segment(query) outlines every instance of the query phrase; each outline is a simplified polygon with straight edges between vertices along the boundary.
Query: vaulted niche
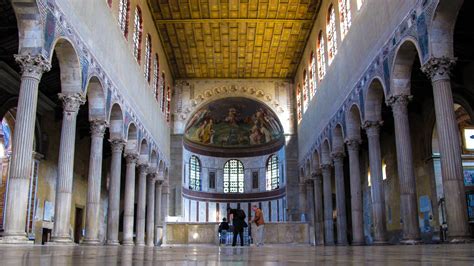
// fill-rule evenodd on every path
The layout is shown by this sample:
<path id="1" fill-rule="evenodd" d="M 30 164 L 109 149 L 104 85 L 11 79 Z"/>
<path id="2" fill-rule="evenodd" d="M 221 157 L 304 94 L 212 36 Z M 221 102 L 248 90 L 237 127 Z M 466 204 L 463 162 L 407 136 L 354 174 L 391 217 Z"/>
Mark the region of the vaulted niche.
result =
<path id="1" fill-rule="evenodd" d="M 217 100 L 207 104 L 197 110 L 188 122 L 186 126 L 184 138 L 184 144 L 185 148 L 193 152 L 204 155 L 220 157 L 245 157 L 269 154 L 278 150 L 284 145 L 284 137 L 282 125 L 274 112 L 264 104 L 247 98 L 239 97 L 232 97 Z"/>

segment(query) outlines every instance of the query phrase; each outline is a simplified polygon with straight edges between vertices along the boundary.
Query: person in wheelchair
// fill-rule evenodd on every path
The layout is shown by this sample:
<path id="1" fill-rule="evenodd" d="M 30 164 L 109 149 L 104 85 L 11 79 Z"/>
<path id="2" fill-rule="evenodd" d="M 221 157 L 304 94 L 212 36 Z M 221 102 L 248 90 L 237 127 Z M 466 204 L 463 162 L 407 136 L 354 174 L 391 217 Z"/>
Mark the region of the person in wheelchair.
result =
<path id="1" fill-rule="evenodd" d="M 223 218 L 221 223 L 219 225 L 218 232 L 219 234 L 220 244 L 226 243 L 226 238 L 227 232 L 228 232 L 230 228 L 226 218 Z"/>

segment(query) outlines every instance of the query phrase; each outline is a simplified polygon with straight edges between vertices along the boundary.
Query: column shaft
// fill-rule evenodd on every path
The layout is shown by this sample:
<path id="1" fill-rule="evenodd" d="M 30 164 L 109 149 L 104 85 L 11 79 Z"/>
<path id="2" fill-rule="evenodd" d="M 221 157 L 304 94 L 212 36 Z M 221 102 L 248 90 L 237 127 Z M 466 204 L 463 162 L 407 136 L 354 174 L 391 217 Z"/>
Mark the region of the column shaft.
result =
<path id="1" fill-rule="evenodd" d="M 306 188 L 305 183 L 301 181 L 299 185 L 299 202 L 300 216 L 302 221 L 307 221 L 307 215 L 306 213 L 307 205 L 306 196 L 307 198 L 306 192 Z"/>
<path id="2" fill-rule="evenodd" d="M 135 191 L 135 179 L 136 163 L 138 159 L 138 154 L 130 153 L 125 155 L 127 164 L 126 169 L 125 193 L 124 206 L 123 231 L 123 245 L 134 245 L 133 239 L 134 219 L 134 213 Z"/>
<path id="3" fill-rule="evenodd" d="M 315 241 L 315 245 L 324 245 L 324 225 L 323 204 L 322 181 L 322 175 L 320 172 L 315 174 L 315 178 L 313 183 L 314 185 L 314 221 Z"/>
<path id="4" fill-rule="evenodd" d="M 88 185 L 86 213 L 86 226 L 84 244 L 96 245 L 100 244 L 99 238 L 100 206 L 101 183 L 102 171 L 103 140 L 103 139 L 107 123 L 106 121 L 98 120 L 94 120 L 90 122 L 91 124 L 91 145 L 89 165 Z"/>
<path id="5" fill-rule="evenodd" d="M 54 242 L 72 242 L 73 240 L 69 230 L 71 226 L 70 221 L 73 179 L 75 147 L 76 125 L 77 116 L 79 108 L 85 101 L 85 97 L 80 93 L 74 93 L 72 94 L 59 94 L 59 98 L 63 101 L 63 114 L 58 165 L 58 174 L 56 188 L 55 211 L 55 219 L 52 240 Z"/>
<path id="6" fill-rule="evenodd" d="M 138 193 L 137 216 L 137 224 L 136 241 L 136 245 L 142 246 L 145 245 L 145 226 L 146 204 L 146 178 L 148 165 L 139 165 L 139 172 Z"/>
<path id="7" fill-rule="evenodd" d="M 110 174 L 108 207 L 107 222 L 107 245 L 119 245 L 118 236 L 119 225 L 120 203 L 120 192 L 121 170 L 122 152 L 125 144 L 125 140 L 114 139 L 110 141 L 111 143 L 112 150 L 111 167 Z"/>
<path id="8" fill-rule="evenodd" d="M 459 131 L 453 107 L 454 105 L 449 74 L 451 68 L 455 60 L 445 57 L 441 58 L 432 58 L 424 65 L 422 69 L 432 80 L 438 138 L 441 161 L 441 167 L 446 208 L 448 228 L 448 236 L 452 242 L 463 241 L 470 238 L 465 195 L 464 186 L 461 152 L 461 144 L 459 140 Z"/>
<path id="9" fill-rule="evenodd" d="M 420 232 L 418 224 L 418 212 L 416 190 L 416 183 L 414 171 L 412 150 L 408 114 L 408 104 L 410 97 L 406 95 L 391 96 L 387 101 L 392 107 L 394 118 L 396 144 L 397 160 L 400 190 L 400 202 L 403 231 L 403 237 L 402 242 L 410 243 L 417 242 L 421 240 Z"/>
<path id="10" fill-rule="evenodd" d="M 28 55 L 15 55 L 15 59 L 20 66 L 22 74 L 16 116 L 16 120 L 15 129 L 12 142 L 12 151 L 10 168 L 9 183 L 7 194 L 7 200 L 5 208 L 5 216 L 4 232 L 2 236 L 2 242 L 19 243 L 28 241 L 25 230 L 26 226 L 26 216 L 30 175 L 31 171 L 34 134 L 38 92 L 38 86 L 43 73 L 49 71 L 51 66 L 47 60 L 41 55 L 34 56 Z"/>
<path id="11" fill-rule="evenodd" d="M 351 200 L 352 233 L 353 236 L 352 245 L 361 245 L 365 244 L 363 228 L 363 220 L 362 197 L 361 182 L 360 171 L 359 148 L 360 140 L 356 139 L 346 140 L 346 142 L 348 149 L 349 158 L 350 176 Z"/>
<path id="12" fill-rule="evenodd" d="M 344 154 L 339 152 L 333 154 L 334 168 L 335 173 L 336 189 L 336 202 L 337 224 L 337 245 L 347 245 L 347 226 L 346 209 L 345 198 L 344 175 L 343 162 Z"/>
<path id="13" fill-rule="evenodd" d="M 332 200 L 331 169 L 332 165 L 326 164 L 322 165 L 323 185 L 324 209 L 324 219 L 325 241 L 325 245 L 334 245 L 334 239 L 333 216 L 333 205 Z"/>
<path id="14" fill-rule="evenodd" d="M 381 122 L 377 121 L 365 121 L 364 127 L 367 133 L 369 149 L 369 159 L 371 183 L 371 195 L 373 211 L 374 237 L 374 244 L 386 244 L 386 224 L 385 205 L 383 181 L 382 166 L 380 144 L 380 136 L 379 134 Z"/>
<path id="15" fill-rule="evenodd" d="M 161 185 L 162 181 L 157 180 L 155 184 L 155 241 L 156 245 L 161 243 L 162 233 L 161 212 L 161 207 L 162 195 L 161 191 L 162 186 Z"/>
<path id="16" fill-rule="evenodd" d="M 146 229 L 146 245 L 149 246 L 154 246 L 155 224 L 155 220 L 154 222 L 155 216 L 155 182 L 156 182 L 154 174 L 150 174 L 147 181 L 147 202 Z"/>

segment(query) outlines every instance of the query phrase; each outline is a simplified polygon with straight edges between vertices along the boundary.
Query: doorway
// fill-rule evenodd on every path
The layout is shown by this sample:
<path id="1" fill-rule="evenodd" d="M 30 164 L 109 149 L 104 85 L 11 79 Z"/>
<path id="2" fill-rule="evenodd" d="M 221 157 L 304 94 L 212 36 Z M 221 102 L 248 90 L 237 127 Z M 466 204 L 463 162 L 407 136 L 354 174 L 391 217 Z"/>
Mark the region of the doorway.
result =
<path id="1" fill-rule="evenodd" d="M 82 207 L 76 207 L 75 210 L 75 216 L 74 235 L 74 242 L 79 244 L 82 234 L 82 228 L 83 216 L 84 208 Z"/>

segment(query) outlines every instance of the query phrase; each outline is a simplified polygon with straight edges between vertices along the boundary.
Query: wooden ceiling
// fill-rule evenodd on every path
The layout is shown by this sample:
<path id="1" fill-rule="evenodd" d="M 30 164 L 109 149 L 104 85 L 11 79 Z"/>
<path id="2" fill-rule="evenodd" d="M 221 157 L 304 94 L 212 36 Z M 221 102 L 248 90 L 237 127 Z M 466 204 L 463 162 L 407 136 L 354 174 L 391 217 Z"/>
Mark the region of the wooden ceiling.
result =
<path id="1" fill-rule="evenodd" d="M 320 4 L 320 0 L 148 0 L 159 33 L 170 65 L 175 78 L 293 78 L 298 65 Z"/>

